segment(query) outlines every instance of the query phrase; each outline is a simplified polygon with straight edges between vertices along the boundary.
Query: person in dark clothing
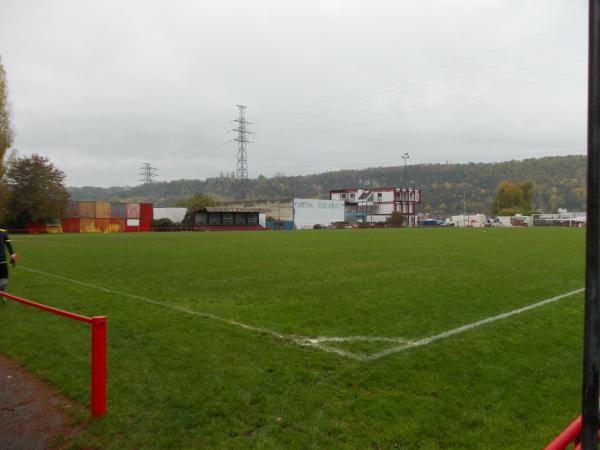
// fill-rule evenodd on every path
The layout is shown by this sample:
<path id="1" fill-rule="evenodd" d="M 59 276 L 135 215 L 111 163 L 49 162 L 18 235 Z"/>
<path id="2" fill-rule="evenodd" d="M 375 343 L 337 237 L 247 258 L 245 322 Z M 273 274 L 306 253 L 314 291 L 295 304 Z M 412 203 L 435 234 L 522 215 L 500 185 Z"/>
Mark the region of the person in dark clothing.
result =
<path id="1" fill-rule="evenodd" d="M 0 291 L 4 291 L 8 284 L 8 262 L 6 258 L 7 249 L 10 256 L 10 262 L 14 267 L 16 264 L 17 256 L 13 249 L 8 233 L 4 230 L 0 229 Z M 0 298 L 4 304 L 4 300 L 0 297 Z"/>

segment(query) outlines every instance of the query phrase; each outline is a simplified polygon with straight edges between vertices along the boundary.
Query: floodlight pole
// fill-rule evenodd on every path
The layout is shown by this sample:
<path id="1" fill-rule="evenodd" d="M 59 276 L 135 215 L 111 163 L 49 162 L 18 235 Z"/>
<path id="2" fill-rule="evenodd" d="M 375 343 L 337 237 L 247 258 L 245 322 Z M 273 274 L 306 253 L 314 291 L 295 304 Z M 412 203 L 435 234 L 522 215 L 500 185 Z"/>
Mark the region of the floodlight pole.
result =
<path id="1" fill-rule="evenodd" d="M 409 153 L 407 152 L 406 152 L 402 154 L 401 157 L 404 161 L 404 181 L 407 185 L 408 184 L 407 173 L 407 161 L 410 157 Z"/>
<path id="2" fill-rule="evenodd" d="M 587 130 L 588 152 L 586 259 L 584 339 L 582 405 L 582 415 L 583 421 L 581 439 L 583 450 L 597 449 L 599 418 L 599 400 L 600 320 L 600 175 L 600 0 L 589 0 L 588 96 L 588 126 Z"/>

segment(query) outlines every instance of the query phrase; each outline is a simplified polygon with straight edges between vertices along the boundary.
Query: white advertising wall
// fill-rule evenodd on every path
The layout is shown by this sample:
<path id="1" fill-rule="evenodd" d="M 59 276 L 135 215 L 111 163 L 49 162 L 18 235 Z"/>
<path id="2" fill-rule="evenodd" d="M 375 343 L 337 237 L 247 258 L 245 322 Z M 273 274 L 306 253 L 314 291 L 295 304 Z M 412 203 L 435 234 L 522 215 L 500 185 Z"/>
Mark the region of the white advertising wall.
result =
<path id="1" fill-rule="evenodd" d="M 294 199 L 293 203 L 294 207 L 294 225 L 296 229 L 306 229 L 313 228 L 314 225 L 320 225 L 327 226 L 335 222 L 340 222 L 344 221 L 344 202 L 337 200 L 300 199 Z"/>

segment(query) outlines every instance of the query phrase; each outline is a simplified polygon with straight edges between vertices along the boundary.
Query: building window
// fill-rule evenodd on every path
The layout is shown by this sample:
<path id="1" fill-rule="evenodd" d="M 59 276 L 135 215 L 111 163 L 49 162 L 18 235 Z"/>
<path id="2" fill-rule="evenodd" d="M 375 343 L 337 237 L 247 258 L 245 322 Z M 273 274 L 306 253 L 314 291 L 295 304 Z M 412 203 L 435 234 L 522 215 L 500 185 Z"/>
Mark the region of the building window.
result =
<path id="1" fill-rule="evenodd" d="M 355 193 L 350 193 L 350 198 L 355 198 Z"/>
<path id="2" fill-rule="evenodd" d="M 380 192 L 378 193 L 377 194 L 377 200 L 380 201 L 382 200 L 383 196 L 384 195 Z"/>
<path id="3" fill-rule="evenodd" d="M 342 193 L 341 196 L 342 199 L 345 199 L 346 198 L 346 194 L 344 193 Z"/>

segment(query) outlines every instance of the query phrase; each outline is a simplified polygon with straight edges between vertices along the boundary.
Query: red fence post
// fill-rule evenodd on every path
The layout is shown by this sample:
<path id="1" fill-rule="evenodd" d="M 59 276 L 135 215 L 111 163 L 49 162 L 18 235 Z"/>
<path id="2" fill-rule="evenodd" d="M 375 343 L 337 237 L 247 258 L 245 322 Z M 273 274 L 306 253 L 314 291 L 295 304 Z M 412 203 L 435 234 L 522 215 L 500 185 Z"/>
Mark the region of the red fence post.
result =
<path id="1" fill-rule="evenodd" d="M 107 318 L 104 316 L 94 316 L 92 319 L 92 345 L 91 368 L 91 402 L 92 416 L 96 417 L 103 415 L 106 411 L 106 340 Z"/>

